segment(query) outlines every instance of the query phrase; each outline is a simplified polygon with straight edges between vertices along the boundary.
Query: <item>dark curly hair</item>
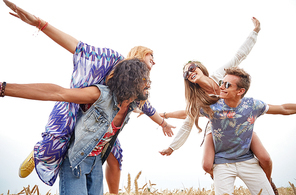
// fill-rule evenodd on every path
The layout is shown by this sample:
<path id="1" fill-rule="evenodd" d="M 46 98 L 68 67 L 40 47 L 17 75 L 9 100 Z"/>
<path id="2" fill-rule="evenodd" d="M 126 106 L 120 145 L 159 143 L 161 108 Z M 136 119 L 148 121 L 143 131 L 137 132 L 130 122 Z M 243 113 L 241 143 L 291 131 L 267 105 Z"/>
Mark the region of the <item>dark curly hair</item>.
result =
<path id="1" fill-rule="evenodd" d="M 117 64 L 112 75 L 110 75 L 107 79 L 107 85 L 109 88 L 111 93 L 115 95 L 117 99 L 117 101 L 120 105 L 124 100 L 127 100 L 131 98 L 138 97 L 139 94 L 143 93 L 143 89 L 146 83 L 150 81 L 149 74 L 149 70 L 146 64 L 142 61 L 136 58 L 132 59 L 130 59 L 124 60 Z"/>

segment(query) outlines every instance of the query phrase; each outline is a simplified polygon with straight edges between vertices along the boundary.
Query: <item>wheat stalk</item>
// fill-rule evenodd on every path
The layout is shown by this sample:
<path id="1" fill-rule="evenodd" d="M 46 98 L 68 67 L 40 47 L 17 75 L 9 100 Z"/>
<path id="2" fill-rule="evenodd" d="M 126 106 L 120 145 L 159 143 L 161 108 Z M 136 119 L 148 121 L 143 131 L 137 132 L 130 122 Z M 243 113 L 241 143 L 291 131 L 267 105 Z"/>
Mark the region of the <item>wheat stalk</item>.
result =
<path id="1" fill-rule="evenodd" d="M 289 182 L 289 183 L 293 190 L 294 194 L 295 195 L 296 195 L 296 189 L 294 185 L 295 184 L 293 184 Z"/>
<path id="2" fill-rule="evenodd" d="M 130 195 L 131 191 L 131 178 L 129 172 L 128 174 L 128 183 L 127 187 L 124 187 L 126 191 L 127 194 Z"/>
<path id="3" fill-rule="evenodd" d="M 134 181 L 135 187 L 135 195 L 139 195 L 139 191 L 138 184 L 137 180 L 138 180 L 141 174 L 141 170 L 137 175 Z"/>

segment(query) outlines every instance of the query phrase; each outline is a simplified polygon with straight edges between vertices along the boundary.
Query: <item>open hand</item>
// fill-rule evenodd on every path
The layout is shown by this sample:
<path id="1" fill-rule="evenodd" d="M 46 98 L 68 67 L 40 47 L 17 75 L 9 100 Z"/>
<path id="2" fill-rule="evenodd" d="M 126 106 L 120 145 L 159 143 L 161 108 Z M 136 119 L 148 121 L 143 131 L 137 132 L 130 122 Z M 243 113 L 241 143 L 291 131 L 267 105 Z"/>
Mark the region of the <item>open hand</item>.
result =
<path id="1" fill-rule="evenodd" d="M 167 123 L 167 125 L 163 128 L 163 132 L 165 136 L 168 135 L 166 136 L 172 137 L 174 135 L 172 129 L 172 128 L 176 128 L 176 127 L 171 125 Z"/>
<path id="2" fill-rule="evenodd" d="M 4 2 L 13 12 L 8 12 L 12 15 L 33 26 L 38 26 L 40 21 L 37 17 L 16 6 L 15 4 L 7 0 L 3 0 Z"/>

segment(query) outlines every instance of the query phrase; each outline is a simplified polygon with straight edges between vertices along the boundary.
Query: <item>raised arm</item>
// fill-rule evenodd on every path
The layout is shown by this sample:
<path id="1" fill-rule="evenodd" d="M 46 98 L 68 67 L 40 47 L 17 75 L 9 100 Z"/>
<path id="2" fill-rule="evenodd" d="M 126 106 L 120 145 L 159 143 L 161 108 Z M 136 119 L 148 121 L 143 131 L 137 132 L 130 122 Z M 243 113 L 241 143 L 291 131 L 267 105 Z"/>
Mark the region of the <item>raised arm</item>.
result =
<path id="1" fill-rule="evenodd" d="M 14 97 L 27 99 L 47 101 L 58 101 L 71 102 L 79 104 L 83 104 L 94 103 L 100 96 L 100 91 L 97 87 L 93 86 L 84 88 L 75 88 L 67 89 L 54 84 L 39 83 L 33 84 L 15 84 L 7 83 L 3 90 L 3 83 L 0 83 L 1 90 L 5 96 L 9 96 Z"/>
<path id="2" fill-rule="evenodd" d="M 225 73 L 224 69 L 230 68 L 231 67 L 235 67 L 239 65 L 248 55 L 251 51 L 257 40 L 257 37 L 260 30 L 261 30 L 260 23 L 254 16 L 252 19 L 252 21 L 254 25 L 255 26 L 253 30 L 250 34 L 245 41 L 238 50 L 232 59 L 227 63 L 218 69 L 211 75 L 213 79 L 217 82 L 219 82 L 219 80 L 223 79 Z"/>
<path id="3" fill-rule="evenodd" d="M 16 6 L 15 4 L 7 0 L 3 0 L 4 2 L 13 12 L 14 13 L 10 12 L 10 14 L 20 19 L 26 23 L 33 26 L 37 27 L 39 30 L 43 32 L 54 41 L 67 50 L 73 54 L 74 54 L 77 45 L 79 41 L 77 40 L 73 37 L 63 32 L 49 24 L 45 21 Z"/>
<path id="4" fill-rule="evenodd" d="M 293 103 L 289 104 L 275 105 L 268 105 L 269 107 L 268 112 L 267 110 L 266 114 L 274 114 L 289 115 L 296 114 L 296 104 L 292 104 Z"/>

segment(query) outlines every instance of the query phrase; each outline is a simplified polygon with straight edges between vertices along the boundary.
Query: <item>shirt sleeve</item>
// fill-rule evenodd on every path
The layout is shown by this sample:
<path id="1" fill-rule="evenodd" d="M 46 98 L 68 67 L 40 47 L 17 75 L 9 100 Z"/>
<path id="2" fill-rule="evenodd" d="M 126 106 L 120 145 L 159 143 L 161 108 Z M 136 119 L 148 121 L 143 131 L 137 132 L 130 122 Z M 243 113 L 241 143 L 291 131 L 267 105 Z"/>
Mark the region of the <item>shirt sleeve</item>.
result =
<path id="1" fill-rule="evenodd" d="M 245 41 L 236 53 L 234 57 L 227 63 L 225 64 L 217 70 L 213 72 L 211 76 L 217 83 L 224 78 L 225 72 L 224 68 L 225 69 L 233 67 L 237 67 L 248 55 L 252 49 L 255 44 L 257 40 L 258 33 L 254 31 L 252 31 Z"/>
<path id="2" fill-rule="evenodd" d="M 101 84 L 105 84 L 105 78 L 115 66 L 117 64 L 125 58 L 122 55 L 115 51 L 111 49 L 107 48 L 98 48 L 89 45 L 80 41 L 77 46 L 73 58 L 74 70 L 72 76 L 72 87 L 85 87 L 97 83 Z"/>
<path id="3" fill-rule="evenodd" d="M 256 109 L 258 113 L 257 116 L 258 117 L 265 114 L 268 110 L 269 108 L 268 104 L 267 104 L 264 102 L 260 100 L 253 99 L 254 101 L 255 109 Z"/>
<path id="4" fill-rule="evenodd" d="M 138 106 L 142 111 L 143 113 L 150 117 L 151 116 L 153 116 L 155 114 L 156 110 L 151 104 L 149 101 L 150 100 L 146 100 L 143 105 L 139 106 L 139 103 Z"/>
<path id="5" fill-rule="evenodd" d="M 176 150 L 180 148 L 186 141 L 192 129 L 194 122 L 194 121 L 191 117 L 187 116 L 182 126 L 176 135 L 173 141 L 170 145 L 169 147 L 174 150 Z"/>

